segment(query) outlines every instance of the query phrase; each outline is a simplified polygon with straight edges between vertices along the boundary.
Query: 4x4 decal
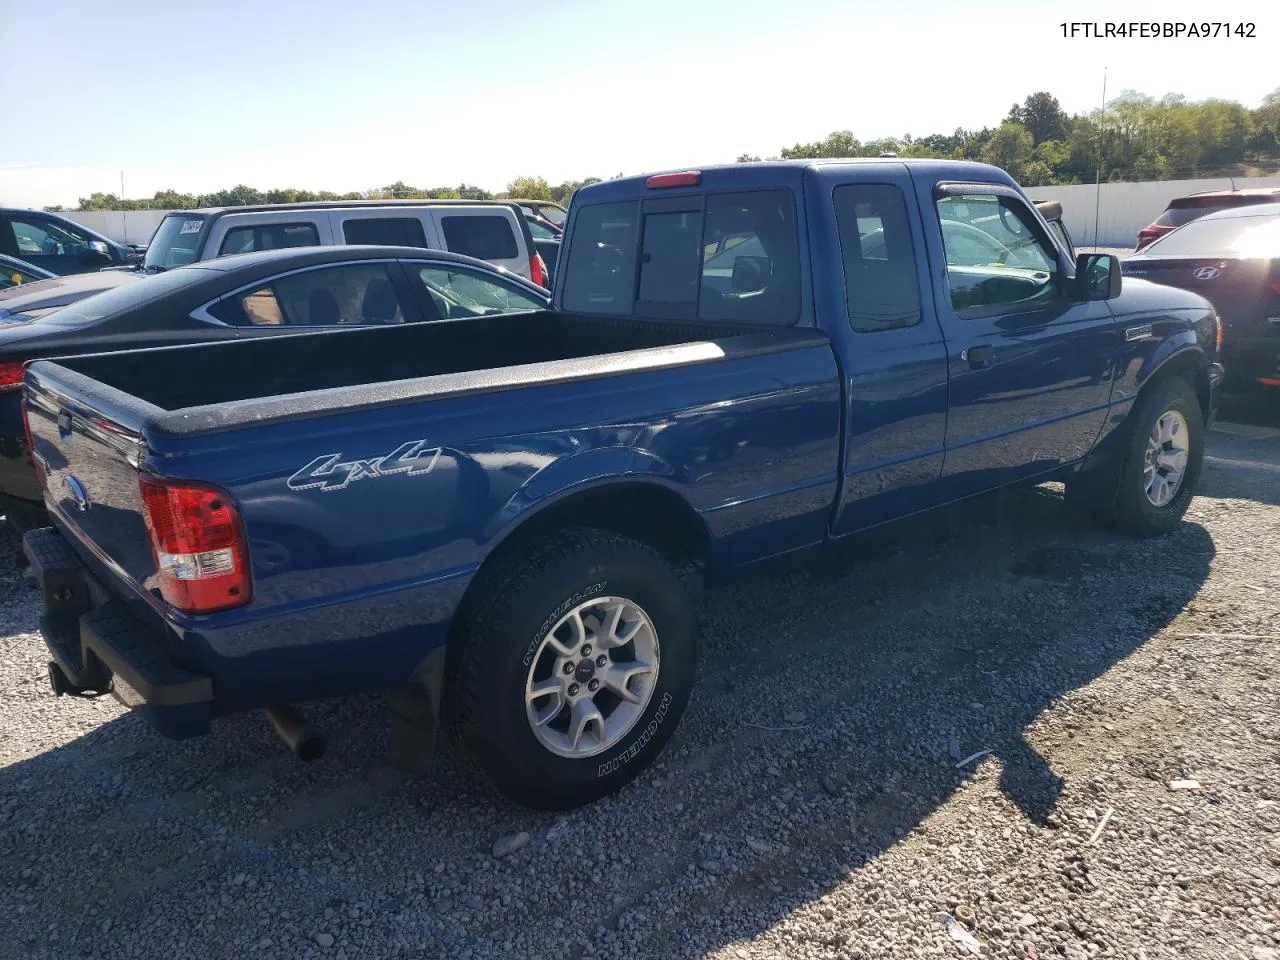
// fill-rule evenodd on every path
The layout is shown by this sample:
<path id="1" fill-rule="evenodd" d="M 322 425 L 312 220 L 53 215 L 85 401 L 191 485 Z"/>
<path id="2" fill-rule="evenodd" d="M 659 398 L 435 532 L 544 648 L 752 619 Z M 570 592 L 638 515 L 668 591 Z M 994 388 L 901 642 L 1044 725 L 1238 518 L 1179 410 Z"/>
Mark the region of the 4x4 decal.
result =
<path id="1" fill-rule="evenodd" d="M 425 440 L 406 442 L 387 455 L 361 460 L 342 461 L 342 453 L 324 455 L 316 458 L 291 476 L 287 482 L 289 489 L 296 491 L 318 488 L 324 493 L 345 489 L 353 481 L 404 473 L 413 476 L 430 473 L 443 451 L 440 447 L 428 448 Z"/>

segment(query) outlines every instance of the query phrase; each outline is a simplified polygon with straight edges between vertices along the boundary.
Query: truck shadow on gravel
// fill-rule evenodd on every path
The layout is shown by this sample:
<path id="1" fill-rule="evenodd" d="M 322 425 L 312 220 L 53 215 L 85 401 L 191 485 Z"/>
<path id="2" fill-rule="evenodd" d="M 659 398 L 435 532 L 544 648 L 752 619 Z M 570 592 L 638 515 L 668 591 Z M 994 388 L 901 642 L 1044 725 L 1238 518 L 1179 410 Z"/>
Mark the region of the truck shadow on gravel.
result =
<path id="1" fill-rule="evenodd" d="M 431 776 L 418 780 L 387 765 L 381 704 L 369 697 L 319 704 L 310 715 L 330 735 L 330 755 L 311 766 L 291 761 L 259 716 L 218 721 L 210 738 L 178 743 L 160 740 L 138 719 L 104 704 L 53 702 L 40 675 L 44 659 L 33 650 L 7 652 L 31 670 L 16 697 L 44 718 L 69 712 L 88 732 L 71 742 L 0 770 L 0 938 L 27 956 L 71 956 L 110 945 L 103 929 L 146 928 L 203 956 L 248 950 L 268 928 L 280 955 L 324 955 L 317 930 L 353 956 L 388 956 L 407 943 L 432 955 L 576 957 L 628 947 L 645 956 L 691 956 L 759 934 L 907 837 L 982 770 L 998 767 L 1001 792 L 1033 823 L 1055 828 L 1054 804 L 1074 785 L 1031 746 L 1026 735 L 1041 713 L 1125 658 L 1178 616 L 1206 581 L 1215 549 L 1207 530 L 1192 520 L 1155 542 L 1123 539 L 1095 531 L 1064 506 L 1058 487 L 1000 493 L 859 538 L 701 600 L 704 645 L 693 703 L 658 764 L 615 797 L 559 817 L 514 808 L 464 778 L 448 748 Z M 588 924 L 555 923 L 561 896 L 586 897 L 594 908 Z M 496 838 L 521 831 L 531 834 L 529 845 L 503 860 L 489 853 Z M 216 925 L 200 926 L 229 896 L 235 909 Z"/>

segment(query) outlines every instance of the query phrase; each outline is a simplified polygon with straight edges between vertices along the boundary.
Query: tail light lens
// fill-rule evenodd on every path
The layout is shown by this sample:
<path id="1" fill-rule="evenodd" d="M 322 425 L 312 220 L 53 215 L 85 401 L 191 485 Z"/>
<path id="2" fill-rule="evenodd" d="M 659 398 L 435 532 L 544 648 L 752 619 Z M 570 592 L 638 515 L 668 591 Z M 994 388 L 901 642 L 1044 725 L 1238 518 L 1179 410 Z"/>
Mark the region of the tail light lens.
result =
<path id="1" fill-rule="evenodd" d="M 653 175 L 646 179 L 646 189 L 661 189 L 679 187 L 698 186 L 702 177 L 700 171 L 685 171 L 679 172 Z"/>
<path id="2" fill-rule="evenodd" d="M 27 403 L 23 402 L 21 406 L 25 437 L 28 453 L 28 458 L 32 465 L 39 484 L 43 488 L 46 483 L 46 476 L 41 459 L 35 455 L 32 431 L 30 425 L 30 409 Z"/>
<path id="3" fill-rule="evenodd" d="M 140 481 L 146 523 L 154 552 L 162 596 L 172 607 L 188 613 L 202 614 L 244 605 L 251 599 L 252 591 L 247 548 L 240 516 L 230 497 L 215 487 L 142 475 Z"/>
<path id="4" fill-rule="evenodd" d="M 539 253 L 535 252 L 530 261 L 531 281 L 537 285 L 545 288 L 547 285 L 547 271 L 545 262 Z"/>
<path id="5" fill-rule="evenodd" d="M 24 361 L 5 361 L 0 363 L 0 392 L 7 392 L 21 389 L 23 384 L 24 368 Z"/>

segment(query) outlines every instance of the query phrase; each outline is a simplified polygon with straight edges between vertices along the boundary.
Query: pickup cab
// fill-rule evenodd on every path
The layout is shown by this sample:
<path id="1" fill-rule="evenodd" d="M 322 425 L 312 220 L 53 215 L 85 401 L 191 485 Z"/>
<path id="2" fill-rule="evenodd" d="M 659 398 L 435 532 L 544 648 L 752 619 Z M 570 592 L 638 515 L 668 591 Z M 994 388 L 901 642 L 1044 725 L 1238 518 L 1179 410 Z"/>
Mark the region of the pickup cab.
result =
<path id="1" fill-rule="evenodd" d="M 653 761 L 676 726 L 691 693 L 698 647 L 693 595 L 799 550 L 1012 484 L 1065 480 L 1068 501 L 1121 532 L 1154 537 L 1178 525 L 1195 491 L 1220 378 L 1218 317 L 1194 294 L 1125 278 L 1110 255 L 1069 256 L 1025 194 L 1003 170 L 969 162 L 873 160 L 750 163 L 621 179 L 582 188 L 572 201 L 550 310 L 464 320 L 33 361 L 26 367 L 23 410 L 52 525 L 27 533 L 23 545 L 44 595 L 43 633 L 55 693 L 114 693 L 173 738 L 204 734 L 218 716 L 262 710 L 300 758 L 319 756 L 325 743 L 297 706 L 304 701 L 385 690 L 395 760 L 416 770 L 429 764 L 438 727 L 449 727 L 493 787 L 520 804 L 566 809 L 615 791 Z"/>

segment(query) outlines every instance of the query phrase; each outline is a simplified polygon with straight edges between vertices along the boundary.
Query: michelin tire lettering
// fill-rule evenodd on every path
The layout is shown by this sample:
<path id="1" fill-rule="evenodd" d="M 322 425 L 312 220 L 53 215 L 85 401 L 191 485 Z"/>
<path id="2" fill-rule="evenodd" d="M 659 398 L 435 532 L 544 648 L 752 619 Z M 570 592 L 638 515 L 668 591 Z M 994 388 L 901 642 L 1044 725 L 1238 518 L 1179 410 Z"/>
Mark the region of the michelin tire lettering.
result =
<path id="1" fill-rule="evenodd" d="M 597 778 L 609 775 L 619 770 L 626 764 L 632 761 L 649 744 L 668 712 L 672 698 L 670 693 L 664 693 L 654 717 L 645 728 L 641 735 L 630 746 L 612 759 L 598 765 Z"/>
<path id="2" fill-rule="evenodd" d="M 442 447 L 427 447 L 427 440 L 406 442 L 387 455 L 366 459 L 342 460 L 343 453 L 336 453 L 319 456 L 290 476 L 287 482 L 288 489 L 299 491 L 318 488 L 323 492 L 341 491 L 357 480 L 401 474 L 419 476 L 432 472 L 442 452 Z"/>
<path id="3" fill-rule="evenodd" d="M 536 648 L 555 622 L 571 607 L 589 598 L 602 592 L 607 585 L 608 581 L 601 581 L 576 593 L 561 604 L 545 619 L 531 640 L 522 661 L 524 666 L 529 667 Z"/>

